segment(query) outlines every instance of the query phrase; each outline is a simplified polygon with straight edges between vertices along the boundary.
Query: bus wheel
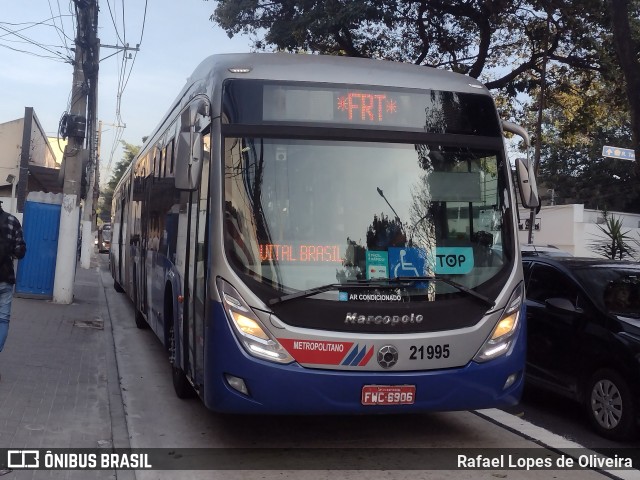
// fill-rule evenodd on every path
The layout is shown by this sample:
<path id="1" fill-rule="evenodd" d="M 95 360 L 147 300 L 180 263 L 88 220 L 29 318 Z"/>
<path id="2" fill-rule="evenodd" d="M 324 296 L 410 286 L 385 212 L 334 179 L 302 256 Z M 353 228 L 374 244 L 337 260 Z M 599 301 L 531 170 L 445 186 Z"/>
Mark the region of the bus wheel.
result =
<path id="1" fill-rule="evenodd" d="M 115 291 L 119 293 L 123 293 L 124 291 L 124 290 L 120 284 L 115 280 L 113 286 Z"/>
<path id="2" fill-rule="evenodd" d="M 172 371 L 172 380 L 175 392 L 178 398 L 185 399 L 194 397 L 194 391 L 185 374 L 182 368 L 177 365 L 176 356 L 176 342 L 173 324 L 172 322 L 169 328 L 169 361 Z"/>
<path id="3" fill-rule="evenodd" d="M 137 328 L 142 329 L 146 329 L 150 327 L 140 311 L 136 308 L 135 319 L 135 323 Z"/>
<path id="4" fill-rule="evenodd" d="M 143 315 L 139 310 L 137 306 L 137 290 L 134 285 L 134 300 L 135 320 L 136 327 L 139 329 L 145 329 L 149 328 L 149 326 Z"/>

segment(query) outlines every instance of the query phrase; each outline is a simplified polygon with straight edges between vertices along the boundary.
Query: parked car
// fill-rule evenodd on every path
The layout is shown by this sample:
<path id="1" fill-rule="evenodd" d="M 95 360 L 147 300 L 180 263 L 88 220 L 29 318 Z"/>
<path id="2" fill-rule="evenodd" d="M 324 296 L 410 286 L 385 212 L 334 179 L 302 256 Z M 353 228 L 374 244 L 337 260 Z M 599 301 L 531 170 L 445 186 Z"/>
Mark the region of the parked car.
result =
<path id="1" fill-rule="evenodd" d="M 640 411 L 640 263 L 572 257 L 550 257 L 542 255 L 522 258 L 525 271 L 528 345 L 526 379 L 528 384 L 551 390 L 574 399 L 583 405 L 591 424 L 600 435 L 613 439 L 632 438 L 637 431 Z"/>
<path id="2" fill-rule="evenodd" d="M 557 257 L 571 257 L 574 256 L 570 253 L 560 249 L 553 245 L 543 245 L 525 244 L 521 244 L 520 247 L 522 256 L 534 256 L 543 255 Z"/>

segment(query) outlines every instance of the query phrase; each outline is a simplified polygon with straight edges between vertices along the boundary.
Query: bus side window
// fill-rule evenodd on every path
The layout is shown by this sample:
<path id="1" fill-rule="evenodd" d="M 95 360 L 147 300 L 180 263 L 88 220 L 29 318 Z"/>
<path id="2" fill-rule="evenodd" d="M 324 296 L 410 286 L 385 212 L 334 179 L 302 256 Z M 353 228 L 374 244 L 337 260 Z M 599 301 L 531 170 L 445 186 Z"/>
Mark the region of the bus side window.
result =
<path id="1" fill-rule="evenodd" d="M 161 152 L 160 171 L 159 176 L 163 178 L 166 177 L 167 151 L 167 146 L 165 145 Z"/>
<path id="2" fill-rule="evenodd" d="M 174 154 L 174 139 L 172 138 L 166 147 L 167 151 L 165 161 L 167 165 L 165 167 L 166 176 L 173 177 L 174 175 L 174 165 L 175 161 Z"/>
<path id="3" fill-rule="evenodd" d="M 157 176 L 158 160 L 158 151 L 157 147 L 154 147 L 153 162 L 151 170 L 151 176 L 153 177 Z"/>

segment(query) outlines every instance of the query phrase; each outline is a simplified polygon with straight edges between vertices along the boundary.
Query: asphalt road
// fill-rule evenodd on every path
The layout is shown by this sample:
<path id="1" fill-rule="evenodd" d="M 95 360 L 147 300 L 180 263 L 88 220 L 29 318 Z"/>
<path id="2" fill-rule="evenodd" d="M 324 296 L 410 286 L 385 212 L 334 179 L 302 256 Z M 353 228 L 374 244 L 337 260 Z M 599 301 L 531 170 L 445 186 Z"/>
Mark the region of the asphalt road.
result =
<path id="1" fill-rule="evenodd" d="M 548 391 L 536 388 L 526 387 L 521 403 L 514 407 L 504 410 L 532 423 L 596 451 L 603 451 L 607 449 L 622 449 L 629 448 L 640 449 L 640 438 L 631 441 L 617 442 L 598 436 L 589 426 L 583 407 L 574 401 Z"/>
<path id="2" fill-rule="evenodd" d="M 136 480 L 193 479 L 306 479 L 334 478 L 360 480 L 390 480 L 411 478 L 480 479 L 508 478 L 512 480 L 557 478 L 583 480 L 606 478 L 640 478 L 638 471 L 624 471 L 618 476 L 590 469 L 574 470 L 539 470 L 491 468 L 475 469 L 435 469 L 413 468 L 400 460 L 412 461 L 407 452 L 429 457 L 436 465 L 441 455 L 463 452 L 482 452 L 497 455 L 514 449 L 526 455 L 549 455 L 548 445 L 518 431 L 521 427 L 509 427 L 489 418 L 491 410 L 479 415 L 472 412 L 449 412 L 402 416 L 381 415 L 375 416 L 238 416 L 217 414 L 206 409 L 199 399 L 180 400 L 174 395 L 166 351 L 151 330 L 136 329 L 132 304 L 125 295 L 114 291 L 111 277 L 106 267 L 106 254 L 102 259 L 101 272 L 112 328 L 128 433 L 132 448 L 206 449 L 210 452 L 231 452 L 240 447 L 254 453 L 270 452 L 269 459 L 275 466 L 266 470 L 253 467 L 245 458 L 239 460 L 237 469 L 221 471 L 136 471 Z M 310 450 L 317 451 L 314 458 L 307 457 Z M 289 467 L 281 469 L 279 461 Z M 496 410 L 498 414 L 517 419 Z"/>

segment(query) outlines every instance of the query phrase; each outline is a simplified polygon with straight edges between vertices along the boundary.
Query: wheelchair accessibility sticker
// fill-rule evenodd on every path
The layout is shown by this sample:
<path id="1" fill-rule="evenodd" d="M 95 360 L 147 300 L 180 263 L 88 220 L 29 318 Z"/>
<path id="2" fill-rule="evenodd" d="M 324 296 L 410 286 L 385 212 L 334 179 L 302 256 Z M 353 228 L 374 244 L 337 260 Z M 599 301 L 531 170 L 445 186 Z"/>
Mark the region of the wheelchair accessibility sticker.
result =
<path id="1" fill-rule="evenodd" d="M 390 274 L 389 278 L 404 277 L 414 277 L 428 275 L 425 268 L 426 260 L 426 253 L 423 249 L 406 247 L 390 247 L 388 250 L 388 257 Z"/>

